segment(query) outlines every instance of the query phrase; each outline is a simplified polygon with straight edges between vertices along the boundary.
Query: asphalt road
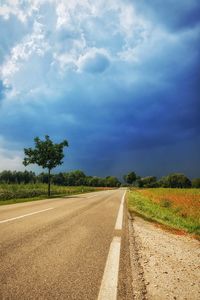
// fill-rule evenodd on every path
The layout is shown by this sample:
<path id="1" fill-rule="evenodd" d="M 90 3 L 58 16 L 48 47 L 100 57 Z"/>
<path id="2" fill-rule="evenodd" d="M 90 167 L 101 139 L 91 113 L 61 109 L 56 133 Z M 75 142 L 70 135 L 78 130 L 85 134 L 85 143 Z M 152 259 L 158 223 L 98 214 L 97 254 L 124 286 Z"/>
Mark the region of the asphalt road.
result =
<path id="1" fill-rule="evenodd" d="M 102 299 L 108 296 L 99 297 L 106 294 L 100 289 L 107 289 L 102 284 L 104 277 L 104 285 L 111 280 L 110 299 L 116 299 L 116 294 L 112 294 L 114 277 L 119 278 L 117 291 L 118 299 L 129 299 L 129 287 L 127 286 L 129 269 L 126 232 L 115 228 L 121 201 L 124 194 L 124 189 L 118 189 L 84 194 L 67 198 L 46 200 L 9 205 L 0 207 L 0 299 L 82 299 Z M 116 238 L 121 240 L 119 272 L 119 277 L 114 263 L 113 268 L 114 275 L 108 268 L 112 268 L 112 262 L 106 266 L 111 245 Z M 113 253 L 117 257 L 115 249 Z"/>

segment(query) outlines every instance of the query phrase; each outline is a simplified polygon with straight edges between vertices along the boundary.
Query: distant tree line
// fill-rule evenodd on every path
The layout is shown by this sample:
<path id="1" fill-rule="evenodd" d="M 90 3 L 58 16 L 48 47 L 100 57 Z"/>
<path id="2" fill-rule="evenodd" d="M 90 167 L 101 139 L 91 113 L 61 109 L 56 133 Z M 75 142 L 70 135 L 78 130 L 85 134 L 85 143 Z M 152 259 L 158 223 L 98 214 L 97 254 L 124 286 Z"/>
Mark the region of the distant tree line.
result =
<path id="1" fill-rule="evenodd" d="M 19 171 L 13 171 L 5 170 L 0 173 L 0 183 L 13 184 L 23 184 L 34 183 L 38 182 L 37 177 L 35 173 L 31 171 L 23 171 L 25 172 Z"/>
<path id="2" fill-rule="evenodd" d="M 81 185 L 97 187 L 118 187 L 122 184 L 116 177 L 112 176 L 108 176 L 104 178 L 93 176 L 88 176 L 83 172 L 79 170 L 70 172 L 66 173 L 67 172 L 63 172 L 56 174 L 51 174 L 51 182 L 56 185 L 71 186 L 79 186 Z M 5 171 L 0 172 L 0 183 L 13 184 L 17 184 L 40 183 L 48 183 L 49 174 L 44 172 L 37 175 L 31 171 Z"/>
<path id="3" fill-rule="evenodd" d="M 158 180 L 155 176 L 142 177 L 135 174 L 135 172 L 131 172 L 126 175 L 125 174 L 123 178 L 125 182 L 124 186 L 132 186 L 144 188 L 160 187 L 169 188 L 200 188 L 200 178 L 193 179 L 192 181 L 187 177 L 183 174 L 175 173 L 165 176 Z M 79 170 L 68 172 L 61 172 L 57 174 L 51 174 L 51 182 L 56 185 L 65 186 L 81 186 L 79 185 L 98 187 L 117 187 L 121 186 L 121 183 L 116 176 L 108 176 L 104 178 L 100 177 L 92 176 L 87 176 L 84 172 Z M 31 171 L 10 171 L 5 170 L 5 171 L 0 172 L 0 183 L 13 184 L 43 183 L 48 183 L 48 178 L 49 174 L 43 172 L 37 175 Z"/>
<path id="4" fill-rule="evenodd" d="M 184 174 L 178 173 L 174 173 L 170 174 L 167 176 L 165 176 L 158 180 L 155 176 L 142 177 L 137 175 L 135 172 L 131 172 L 123 176 L 124 182 L 125 180 L 125 185 L 138 187 L 145 188 L 163 187 L 166 188 L 189 188 L 191 187 L 196 188 L 200 188 L 200 178 L 193 179 L 192 181 L 186 176 Z"/>

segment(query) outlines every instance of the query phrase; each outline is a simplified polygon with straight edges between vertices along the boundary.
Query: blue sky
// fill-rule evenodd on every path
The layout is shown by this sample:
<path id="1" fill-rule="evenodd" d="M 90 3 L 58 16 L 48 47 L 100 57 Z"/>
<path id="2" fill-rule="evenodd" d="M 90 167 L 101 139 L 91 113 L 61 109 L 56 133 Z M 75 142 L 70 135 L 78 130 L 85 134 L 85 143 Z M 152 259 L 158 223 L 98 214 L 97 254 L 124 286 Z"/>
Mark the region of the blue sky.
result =
<path id="1" fill-rule="evenodd" d="M 112 175 L 120 176 L 125 173 L 133 170 L 143 176 L 152 175 L 161 176 L 171 172 L 183 172 L 192 177 L 198 177 L 200 166 L 200 55 L 199 51 L 200 39 L 200 4 L 198 0 L 154 0 L 150 1 L 118 0 L 39 0 L 7 0 L 0 3 L 0 161 L 0 169 L 22 170 L 23 148 L 33 145 L 33 139 L 36 135 L 42 138 L 46 133 L 55 141 L 68 140 L 70 145 L 66 152 L 64 165 L 56 171 L 66 171 L 74 169 L 82 169 L 88 174 L 101 176 Z"/>

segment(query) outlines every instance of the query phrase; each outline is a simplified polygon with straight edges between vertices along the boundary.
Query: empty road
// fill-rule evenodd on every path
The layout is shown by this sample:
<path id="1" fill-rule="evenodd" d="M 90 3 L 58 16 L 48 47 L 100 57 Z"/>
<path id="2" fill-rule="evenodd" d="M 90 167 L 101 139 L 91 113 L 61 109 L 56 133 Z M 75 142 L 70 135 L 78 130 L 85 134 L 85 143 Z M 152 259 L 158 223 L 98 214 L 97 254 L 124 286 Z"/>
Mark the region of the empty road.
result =
<path id="1" fill-rule="evenodd" d="M 82 299 L 100 299 L 131 299 L 131 281 L 129 277 L 129 260 L 126 231 L 125 217 L 122 225 L 124 189 L 88 193 L 67 198 L 52 199 L 2 206 L 0 208 L 0 299 Z"/>

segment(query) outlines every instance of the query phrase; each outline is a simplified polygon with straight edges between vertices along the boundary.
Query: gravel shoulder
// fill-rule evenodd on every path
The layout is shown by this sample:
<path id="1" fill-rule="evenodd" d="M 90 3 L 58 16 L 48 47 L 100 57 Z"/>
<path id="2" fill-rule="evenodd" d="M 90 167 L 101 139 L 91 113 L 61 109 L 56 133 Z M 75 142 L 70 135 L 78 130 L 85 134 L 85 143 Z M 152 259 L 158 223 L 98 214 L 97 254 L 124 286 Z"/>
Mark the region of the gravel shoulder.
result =
<path id="1" fill-rule="evenodd" d="M 130 245 L 133 280 L 133 285 L 134 299 L 165 300 L 177 299 L 178 300 L 195 300 L 200 299 L 200 244 L 198 241 L 187 236 L 181 236 L 173 234 L 155 226 L 155 224 L 146 221 L 139 217 L 135 216 L 129 219 L 129 225 Z M 137 281 L 139 281 L 141 286 L 138 291 Z M 145 283 L 141 285 L 141 282 Z"/>

